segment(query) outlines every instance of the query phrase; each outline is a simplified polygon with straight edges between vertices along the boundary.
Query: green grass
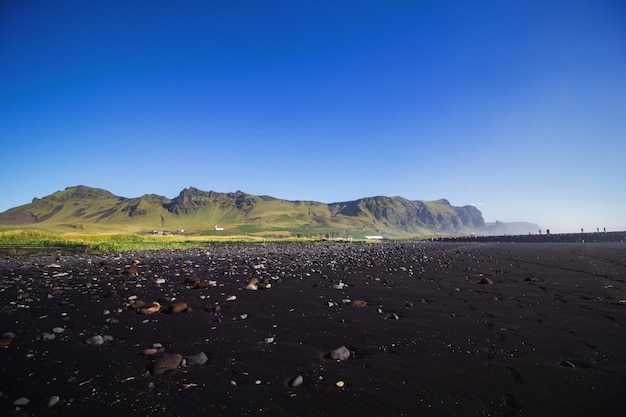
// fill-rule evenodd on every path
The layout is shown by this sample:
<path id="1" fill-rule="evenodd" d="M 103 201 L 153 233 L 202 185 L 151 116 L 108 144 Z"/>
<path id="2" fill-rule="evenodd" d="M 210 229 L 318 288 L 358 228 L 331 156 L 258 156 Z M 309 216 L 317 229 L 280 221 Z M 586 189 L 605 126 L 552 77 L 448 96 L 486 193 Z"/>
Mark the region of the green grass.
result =
<path id="1" fill-rule="evenodd" d="M 293 236 L 287 231 L 267 231 L 255 236 L 238 234 L 222 235 L 206 236 L 187 236 L 181 235 L 151 236 L 132 234 L 108 234 L 52 233 L 33 230 L 13 230 L 0 232 L 0 248 L 17 251 L 21 249 L 41 250 L 54 249 L 66 249 L 90 251 L 115 252 L 147 250 L 204 248 L 210 246 L 225 244 L 277 243 L 304 242 L 314 243 L 319 242 L 329 242 L 325 237 L 318 234 L 299 238 Z M 355 241 L 359 241 L 358 237 Z"/>

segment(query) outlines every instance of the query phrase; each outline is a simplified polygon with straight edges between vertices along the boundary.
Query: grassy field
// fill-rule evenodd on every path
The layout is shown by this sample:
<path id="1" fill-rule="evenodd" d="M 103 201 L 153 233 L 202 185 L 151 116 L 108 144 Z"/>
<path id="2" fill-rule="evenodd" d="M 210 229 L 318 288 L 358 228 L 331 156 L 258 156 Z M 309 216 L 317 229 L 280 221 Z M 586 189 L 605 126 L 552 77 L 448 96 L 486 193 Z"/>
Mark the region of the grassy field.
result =
<path id="1" fill-rule="evenodd" d="M 33 230 L 0 231 L 0 247 L 11 254 L 26 250 L 50 250 L 55 249 L 64 250 L 97 251 L 111 252 L 120 251 L 203 248 L 216 245 L 229 244 L 249 244 L 301 242 L 305 243 L 356 242 L 367 242 L 374 243 L 378 241 L 370 241 L 358 238 L 349 240 L 343 237 L 327 238 L 319 233 L 311 234 L 311 237 L 303 236 L 297 237 L 286 231 L 269 231 L 255 235 L 235 234 L 229 234 L 193 235 L 170 235 L 160 236 L 129 234 L 92 234 L 70 233 L 58 234 Z"/>

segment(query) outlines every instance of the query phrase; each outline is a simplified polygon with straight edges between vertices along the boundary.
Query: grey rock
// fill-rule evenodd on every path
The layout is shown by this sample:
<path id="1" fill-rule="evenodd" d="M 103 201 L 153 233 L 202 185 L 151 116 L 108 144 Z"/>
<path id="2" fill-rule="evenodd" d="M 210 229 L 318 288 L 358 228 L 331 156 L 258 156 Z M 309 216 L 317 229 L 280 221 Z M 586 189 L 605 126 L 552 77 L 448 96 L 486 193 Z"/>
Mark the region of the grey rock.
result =
<path id="1" fill-rule="evenodd" d="M 196 365 L 204 365 L 208 360 L 207 356 L 204 352 L 200 352 L 191 356 L 187 359 L 187 363 L 189 366 Z"/>
<path id="2" fill-rule="evenodd" d="M 330 354 L 331 359 L 339 361 L 341 361 L 349 359 L 351 355 L 350 351 L 347 347 L 343 346 L 340 347 L 332 351 Z"/>
<path id="3" fill-rule="evenodd" d="M 22 397 L 13 402 L 13 405 L 18 406 L 24 406 L 29 404 L 30 402 L 30 400 L 28 398 Z"/>
<path id="4" fill-rule="evenodd" d="M 152 366 L 152 374 L 157 376 L 172 371 L 176 370 L 176 369 L 182 361 L 182 355 L 178 354 L 167 354 L 162 357 L 156 360 L 155 361 Z"/>
<path id="5" fill-rule="evenodd" d="M 104 344 L 104 338 L 101 336 L 99 335 L 95 335 L 97 336 L 93 336 L 86 340 L 86 343 L 89 345 L 100 345 Z"/>
<path id="6" fill-rule="evenodd" d="M 303 382 L 303 378 L 301 375 L 297 375 L 297 376 L 289 380 L 288 385 L 290 387 L 296 387 L 300 386 Z"/>
<path id="7" fill-rule="evenodd" d="M 55 395 L 49 398 L 47 403 L 47 407 L 50 408 L 54 407 L 60 400 L 60 397 Z"/>
<path id="8" fill-rule="evenodd" d="M 57 337 L 56 336 L 54 333 L 43 333 L 42 338 L 43 341 L 48 341 L 53 340 Z"/>

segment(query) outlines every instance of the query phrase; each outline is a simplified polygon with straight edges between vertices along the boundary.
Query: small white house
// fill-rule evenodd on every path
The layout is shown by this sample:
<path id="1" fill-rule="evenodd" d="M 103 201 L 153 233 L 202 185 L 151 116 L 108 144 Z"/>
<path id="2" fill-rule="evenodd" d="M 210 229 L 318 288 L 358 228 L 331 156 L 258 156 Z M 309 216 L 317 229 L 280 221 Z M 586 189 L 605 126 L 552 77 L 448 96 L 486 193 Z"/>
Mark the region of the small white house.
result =
<path id="1" fill-rule="evenodd" d="M 214 230 L 216 231 L 220 231 L 224 230 L 224 228 L 219 226 L 216 224 L 215 223 Z"/>
<path id="2" fill-rule="evenodd" d="M 368 236 L 364 236 L 365 239 L 370 240 L 382 240 L 383 238 L 383 236 L 374 235 L 370 235 Z"/>

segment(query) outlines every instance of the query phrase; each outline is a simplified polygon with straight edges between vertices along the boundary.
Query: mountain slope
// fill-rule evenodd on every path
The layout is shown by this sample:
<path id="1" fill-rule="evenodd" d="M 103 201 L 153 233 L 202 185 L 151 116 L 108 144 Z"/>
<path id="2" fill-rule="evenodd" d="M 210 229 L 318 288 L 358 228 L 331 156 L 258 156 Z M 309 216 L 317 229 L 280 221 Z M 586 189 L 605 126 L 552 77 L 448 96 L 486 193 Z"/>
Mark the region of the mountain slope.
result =
<path id="1" fill-rule="evenodd" d="M 257 233 L 272 231 L 282 231 L 291 234 L 322 234 L 345 235 L 365 233 L 373 233 L 394 236 L 429 234 L 446 234 L 467 233 L 484 227 L 485 223 L 479 210 L 472 206 L 454 207 L 447 200 L 427 201 L 413 201 L 400 197 L 375 196 L 352 201 L 328 204 L 312 201 L 289 201 L 266 196 L 256 196 L 239 191 L 232 193 L 223 193 L 187 188 L 173 199 L 151 194 L 135 198 L 118 197 L 105 190 L 83 186 L 74 186 L 0 214 L 0 224 L 15 227 L 26 227 L 55 230 L 77 229 L 96 232 L 111 231 L 143 232 L 155 229 L 168 230 L 184 229 L 194 232 L 209 233 L 215 224 L 223 225 L 228 232 Z"/>

